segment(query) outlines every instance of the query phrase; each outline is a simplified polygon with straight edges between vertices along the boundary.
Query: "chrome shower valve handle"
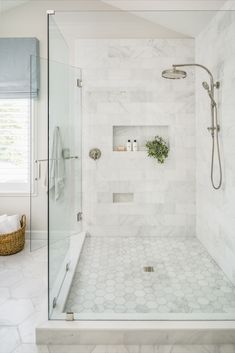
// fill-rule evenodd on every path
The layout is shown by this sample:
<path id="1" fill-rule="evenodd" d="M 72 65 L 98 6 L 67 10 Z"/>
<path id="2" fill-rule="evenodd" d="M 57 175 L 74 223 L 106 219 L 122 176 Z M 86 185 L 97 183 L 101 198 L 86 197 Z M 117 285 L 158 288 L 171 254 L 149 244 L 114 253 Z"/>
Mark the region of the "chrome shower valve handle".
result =
<path id="1" fill-rule="evenodd" d="M 100 159 L 101 155 L 101 152 L 98 148 L 94 148 L 90 150 L 89 153 L 89 157 L 94 160 L 96 161 L 96 160 Z"/>

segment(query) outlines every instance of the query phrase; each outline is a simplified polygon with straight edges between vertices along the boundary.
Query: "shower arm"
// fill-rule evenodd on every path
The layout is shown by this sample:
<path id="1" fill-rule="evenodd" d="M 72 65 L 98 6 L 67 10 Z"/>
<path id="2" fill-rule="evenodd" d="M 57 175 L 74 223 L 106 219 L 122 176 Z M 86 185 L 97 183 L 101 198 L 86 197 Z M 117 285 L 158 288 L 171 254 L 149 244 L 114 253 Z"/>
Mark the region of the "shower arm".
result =
<path id="1" fill-rule="evenodd" d="M 173 68 L 182 67 L 199 67 L 205 70 L 208 74 L 210 78 L 210 85 L 211 83 L 212 92 L 214 91 L 214 87 L 219 88 L 219 83 L 216 82 L 216 85 L 214 82 L 214 78 L 210 70 L 206 67 L 200 64 L 193 63 L 191 64 L 176 64 L 173 65 L 172 64 Z"/>

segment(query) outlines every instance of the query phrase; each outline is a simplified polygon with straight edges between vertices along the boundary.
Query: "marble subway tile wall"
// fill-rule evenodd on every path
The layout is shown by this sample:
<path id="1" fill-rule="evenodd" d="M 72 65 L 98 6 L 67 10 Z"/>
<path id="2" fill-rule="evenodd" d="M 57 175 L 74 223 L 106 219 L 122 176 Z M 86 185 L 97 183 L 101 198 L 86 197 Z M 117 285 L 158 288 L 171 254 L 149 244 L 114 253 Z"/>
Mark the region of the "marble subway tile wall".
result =
<path id="1" fill-rule="evenodd" d="M 235 59 L 235 11 L 221 11 L 220 13 L 215 16 L 209 25 L 196 40 L 196 56 L 197 62 L 204 64 L 213 72 L 215 79 L 221 81 L 221 87 L 216 93 L 216 98 L 218 102 L 219 118 L 219 122 L 221 129 L 220 136 L 223 171 L 223 188 L 217 191 L 213 191 L 210 181 L 211 143 L 211 137 L 207 130 L 207 126 L 210 126 L 210 111 L 209 102 L 204 90 L 201 87 L 201 82 L 207 79 L 206 74 L 198 71 L 197 78 L 196 100 L 197 124 L 197 211 L 197 236 L 233 283 L 235 283 L 235 219 L 234 215 L 235 195 L 235 121 L 234 117 L 235 107 L 234 93 L 235 87 L 235 71 L 234 67 Z M 230 2 L 228 2 L 223 10 L 228 10 Z"/>
<path id="2" fill-rule="evenodd" d="M 195 236 L 195 83 L 193 70 L 189 72 L 189 79 L 175 81 L 163 79 L 160 72 L 177 62 L 194 62 L 194 39 L 78 39 L 76 45 L 76 61 L 78 66 L 82 68 L 83 82 L 83 197 L 84 228 L 93 236 Z M 113 151 L 113 126 L 134 126 L 143 127 L 141 136 L 141 128 L 130 130 L 131 139 L 138 138 L 135 134 L 138 130 L 139 140 L 144 141 L 147 127 L 153 127 L 153 135 L 165 133 L 171 147 L 169 157 L 163 165 L 148 157 L 146 151 L 130 152 L 121 152 Z M 100 148 L 102 155 L 101 159 L 96 162 L 88 157 L 89 150 L 94 147 Z M 119 199 L 125 202 L 114 202 Z"/>

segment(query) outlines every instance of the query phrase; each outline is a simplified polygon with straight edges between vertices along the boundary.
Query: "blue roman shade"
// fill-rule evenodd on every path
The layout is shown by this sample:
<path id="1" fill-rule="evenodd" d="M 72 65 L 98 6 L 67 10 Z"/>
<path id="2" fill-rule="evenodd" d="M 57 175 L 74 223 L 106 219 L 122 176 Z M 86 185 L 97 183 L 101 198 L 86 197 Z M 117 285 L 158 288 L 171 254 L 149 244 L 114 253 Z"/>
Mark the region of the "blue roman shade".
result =
<path id="1" fill-rule="evenodd" d="M 0 38 L 0 98 L 16 98 L 37 97 L 39 90 L 39 41 L 35 38 Z"/>

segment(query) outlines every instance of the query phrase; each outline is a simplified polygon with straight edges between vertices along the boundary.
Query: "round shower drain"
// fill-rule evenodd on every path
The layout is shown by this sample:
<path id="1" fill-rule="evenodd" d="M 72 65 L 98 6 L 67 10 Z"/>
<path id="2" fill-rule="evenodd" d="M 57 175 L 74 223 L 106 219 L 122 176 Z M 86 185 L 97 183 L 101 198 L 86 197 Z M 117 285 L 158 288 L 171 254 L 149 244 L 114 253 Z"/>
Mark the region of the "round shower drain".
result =
<path id="1" fill-rule="evenodd" d="M 142 269 L 144 269 L 144 272 L 154 272 L 154 267 L 152 266 L 146 266 Z"/>

